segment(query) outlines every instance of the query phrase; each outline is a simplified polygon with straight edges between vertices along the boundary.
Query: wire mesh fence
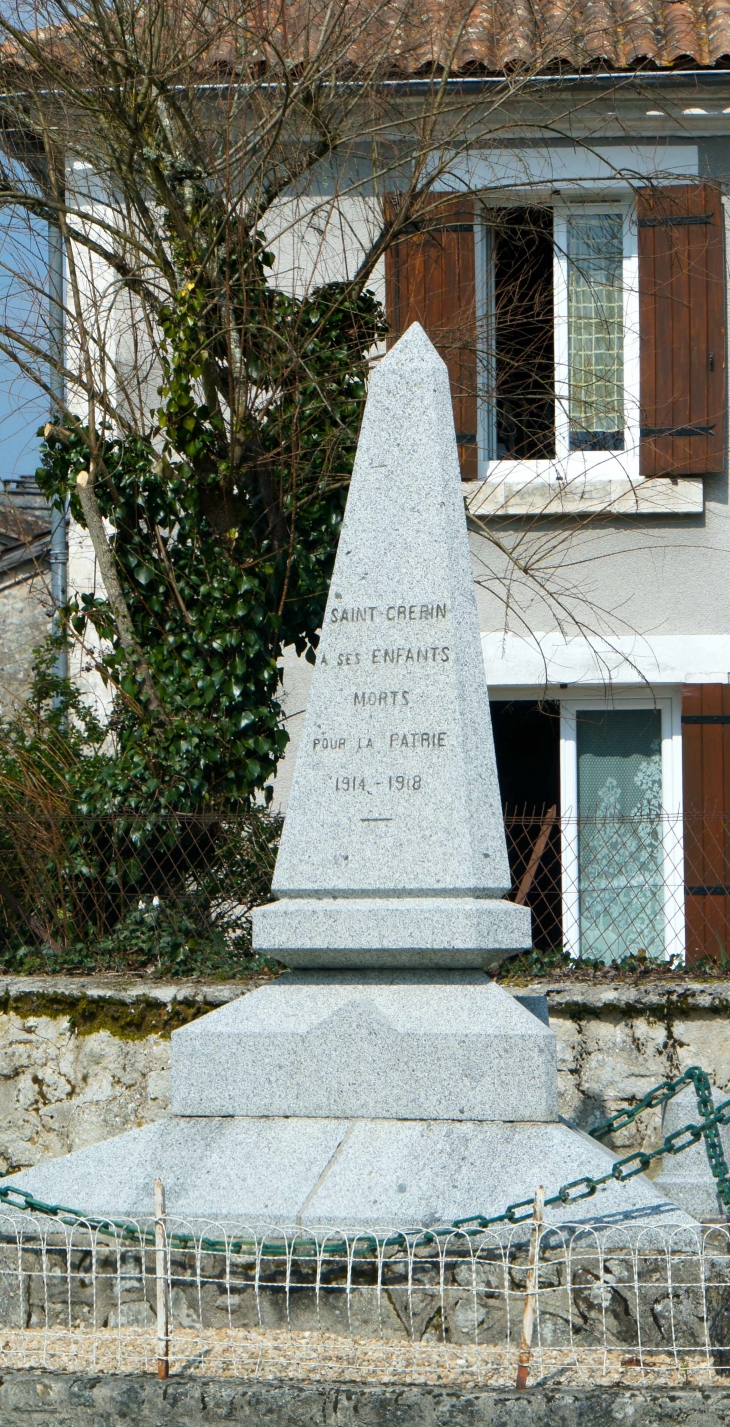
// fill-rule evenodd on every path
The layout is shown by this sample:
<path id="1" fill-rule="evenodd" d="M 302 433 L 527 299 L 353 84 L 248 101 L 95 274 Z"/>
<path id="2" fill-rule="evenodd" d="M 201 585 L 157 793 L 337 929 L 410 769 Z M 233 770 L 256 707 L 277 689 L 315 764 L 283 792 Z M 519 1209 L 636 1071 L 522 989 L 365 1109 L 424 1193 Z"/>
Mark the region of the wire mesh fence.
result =
<path id="1" fill-rule="evenodd" d="M 250 909 L 268 899 L 282 820 L 257 807 L 245 813 L 123 813 L 101 816 L 0 809 L 0 954 L 8 967 L 41 957 L 49 968 L 139 969 L 155 966 L 167 973 L 187 974 L 210 970 L 234 972 L 251 952 Z"/>
<path id="2" fill-rule="evenodd" d="M 554 809 L 505 811 L 505 825 L 513 884 L 510 896 L 532 909 L 533 947 L 542 954 L 559 952 L 588 961 L 610 963 L 632 958 L 726 964 L 730 932 L 730 816 L 707 809 L 676 814 L 625 814 L 560 815 Z"/>
<path id="3" fill-rule="evenodd" d="M 123 813 L 103 817 L 16 809 L 0 811 L 0 955 L 7 970 L 35 961 L 51 967 L 138 969 L 154 966 L 165 972 L 235 971 L 251 954 L 250 910 L 268 899 L 282 821 L 259 807 L 246 813 L 147 814 Z M 512 878 L 510 897 L 532 908 L 533 946 L 540 953 L 608 963 L 631 957 L 725 963 L 730 930 L 730 817 L 721 813 L 570 816 L 551 810 L 505 809 L 505 826 Z"/>
<path id="4" fill-rule="evenodd" d="M 374 1243 L 355 1233 L 310 1235 L 224 1223 L 165 1221 L 159 1256 L 152 1242 L 137 1243 L 79 1222 L 69 1227 L 10 1212 L 0 1216 L 0 1334 L 4 1366 L 96 1372 L 156 1372 L 160 1355 L 160 1291 L 164 1302 L 164 1350 L 170 1374 L 197 1372 L 248 1379 L 515 1385 L 528 1289 L 529 1228 L 435 1236 L 427 1230 Z M 534 1326 L 528 1380 L 570 1383 L 659 1381 L 675 1385 L 724 1381 L 730 1367 L 730 1230 L 643 1225 L 598 1230 L 566 1224 L 538 1228 L 533 1291 Z M 189 1239 L 185 1250 L 174 1239 L 183 1232 Z"/>

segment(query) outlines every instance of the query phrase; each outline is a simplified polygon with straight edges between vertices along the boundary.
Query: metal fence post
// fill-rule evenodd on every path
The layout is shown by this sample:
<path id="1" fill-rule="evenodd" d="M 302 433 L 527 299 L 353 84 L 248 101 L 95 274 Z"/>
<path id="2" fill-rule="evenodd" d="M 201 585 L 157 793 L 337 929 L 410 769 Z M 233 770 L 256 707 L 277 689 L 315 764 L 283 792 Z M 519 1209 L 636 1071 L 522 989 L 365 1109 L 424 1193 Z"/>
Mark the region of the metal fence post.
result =
<path id="1" fill-rule="evenodd" d="M 166 1274 L 166 1261 L 165 1204 L 164 1187 L 160 1178 L 154 1180 L 155 1257 L 156 1297 L 157 1336 L 157 1374 L 159 1379 L 166 1380 L 169 1375 L 169 1343 Z"/>
<path id="2" fill-rule="evenodd" d="M 520 1350 L 516 1383 L 516 1389 L 526 1389 L 531 1356 L 531 1349 L 535 1312 L 536 1285 L 540 1236 L 543 1221 L 545 1190 L 542 1185 L 535 1190 L 527 1275 Z"/>

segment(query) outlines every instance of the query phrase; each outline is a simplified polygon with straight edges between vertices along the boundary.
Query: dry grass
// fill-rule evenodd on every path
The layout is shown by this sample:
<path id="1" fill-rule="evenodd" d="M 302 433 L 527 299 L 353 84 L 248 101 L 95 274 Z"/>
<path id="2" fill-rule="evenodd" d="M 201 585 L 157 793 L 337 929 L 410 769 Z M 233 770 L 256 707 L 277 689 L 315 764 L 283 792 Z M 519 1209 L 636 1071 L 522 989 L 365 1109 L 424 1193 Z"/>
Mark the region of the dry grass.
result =
<path id="1" fill-rule="evenodd" d="M 170 1375 L 196 1373 L 212 1377 L 299 1382 L 350 1382 L 362 1384 L 433 1385 L 459 1388 L 515 1386 L 517 1348 L 457 1346 L 439 1343 L 347 1338 L 326 1333 L 229 1329 L 208 1330 L 176 1329 L 171 1340 Z M 38 1369 L 86 1373 L 156 1373 L 157 1343 L 153 1332 L 137 1329 L 74 1329 L 70 1332 L 59 1329 L 3 1330 L 0 1336 L 3 1369 Z M 715 1369 L 705 1351 L 647 1352 L 593 1349 L 543 1349 L 534 1351 L 529 1382 L 573 1386 L 597 1384 L 635 1386 L 648 1382 L 674 1387 L 725 1384 L 727 1377 Z"/>

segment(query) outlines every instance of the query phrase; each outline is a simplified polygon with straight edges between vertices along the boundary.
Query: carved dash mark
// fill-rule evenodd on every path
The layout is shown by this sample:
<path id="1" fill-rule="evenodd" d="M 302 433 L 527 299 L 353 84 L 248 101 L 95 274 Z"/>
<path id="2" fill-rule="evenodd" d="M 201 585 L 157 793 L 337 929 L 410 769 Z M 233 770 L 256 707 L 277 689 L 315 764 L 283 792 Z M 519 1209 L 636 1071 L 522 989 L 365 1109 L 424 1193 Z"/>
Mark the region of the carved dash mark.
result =
<path id="1" fill-rule="evenodd" d="M 376 823 L 385 822 L 389 822 L 393 820 L 391 817 L 362 817 L 359 821 L 366 822 L 371 822 Z"/>

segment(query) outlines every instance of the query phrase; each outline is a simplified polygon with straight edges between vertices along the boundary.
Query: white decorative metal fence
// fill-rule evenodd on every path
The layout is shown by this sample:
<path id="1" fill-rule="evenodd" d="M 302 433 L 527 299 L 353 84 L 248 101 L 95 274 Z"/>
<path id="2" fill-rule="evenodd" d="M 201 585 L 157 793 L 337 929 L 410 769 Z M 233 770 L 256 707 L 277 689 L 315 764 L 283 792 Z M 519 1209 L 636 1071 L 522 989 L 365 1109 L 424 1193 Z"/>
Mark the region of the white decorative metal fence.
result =
<path id="1" fill-rule="evenodd" d="M 4 1368 L 43 1368 L 96 1373 L 162 1371 L 267 1379 L 515 1385 L 526 1305 L 534 1312 L 528 1382 L 719 1382 L 730 1370 L 730 1227 L 685 1228 L 642 1224 L 595 1229 L 571 1224 L 504 1226 L 481 1232 L 419 1233 L 377 1239 L 347 1231 L 302 1237 L 301 1231 L 163 1219 L 157 1246 L 150 1222 L 139 1224 L 139 1239 L 79 1221 L 70 1225 L 11 1211 L 0 1215 L 0 1339 Z M 535 1280 L 528 1282 L 532 1235 Z"/>

